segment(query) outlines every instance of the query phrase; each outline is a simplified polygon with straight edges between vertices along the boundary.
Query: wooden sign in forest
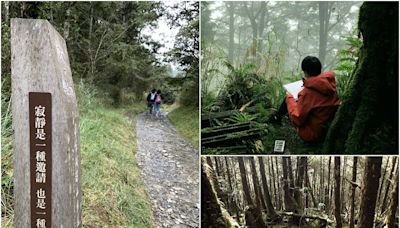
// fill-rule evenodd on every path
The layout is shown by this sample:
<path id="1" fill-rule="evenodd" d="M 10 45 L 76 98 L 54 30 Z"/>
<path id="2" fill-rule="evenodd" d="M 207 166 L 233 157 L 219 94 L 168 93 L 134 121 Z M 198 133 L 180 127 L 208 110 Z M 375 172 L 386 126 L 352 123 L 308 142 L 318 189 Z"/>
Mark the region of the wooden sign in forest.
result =
<path id="1" fill-rule="evenodd" d="M 12 77 L 12 105 L 14 140 L 13 145 L 14 163 L 15 227 L 78 227 L 82 227 L 81 216 L 80 159 L 79 138 L 79 116 L 67 50 L 65 41 L 47 20 L 27 19 L 11 19 L 11 43 L 12 61 L 11 65 Z"/>

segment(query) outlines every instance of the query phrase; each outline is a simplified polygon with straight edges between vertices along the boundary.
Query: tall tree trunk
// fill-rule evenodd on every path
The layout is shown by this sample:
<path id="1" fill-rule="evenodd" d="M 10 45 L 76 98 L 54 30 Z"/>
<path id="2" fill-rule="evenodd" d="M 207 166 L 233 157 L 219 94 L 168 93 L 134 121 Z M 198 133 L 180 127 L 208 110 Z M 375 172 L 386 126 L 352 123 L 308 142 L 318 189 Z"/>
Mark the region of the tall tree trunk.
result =
<path id="1" fill-rule="evenodd" d="M 247 175 L 244 163 L 243 157 L 238 157 L 238 160 L 240 172 L 242 184 L 243 191 L 244 193 L 244 197 L 248 205 L 253 205 L 254 207 L 254 204 L 250 194 L 249 183 L 248 185 Z"/>
<path id="2" fill-rule="evenodd" d="M 323 153 L 338 154 L 377 154 L 398 153 L 398 106 L 399 102 L 398 97 L 398 61 L 398 36 L 399 32 L 398 15 L 398 3 L 394 2 L 364 2 L 360 9 L 358 26 L 363 37 L 363 47 L 361 48 L 359 57 L 348 94 L 342 101 L 328 132 L 323 148 Z"/>
<path id="3" fill-rule="evenodd" d="M 277 157 L 273 157 L 275 158 L 276 174 L 277 186 L 279 190 L 277 191 L 278 195 L 278 199 L 279 203 L 278 204 L 279 206 L 277 207 L 278 209 L 279 210 L 283 208 L 282 205 L 283 204 L 282 201 L 281 193 L 280 188 L 281 190 L 280 183 L 280 176 L 278 163 L 278 159 Z"/>
<path id="4" fill-rule="evenodd" d="M 319 59 L 324 67 L 325 63 L 325 60 L 327 44 L 327 42 L 329 21 L 328 7 L 329 8 L 328 4 L 330 4 L 329 2 L 322 1 L 318 2 L 319 12 Z"/>
<path id="5" fill-rule="evenodd" d="M 345 206 L 347 201 L 346 202 L 344 191 L 346 185 L 344 179 L 344 178 L 346 175 L 345 173 L 347 161 L 347 157 L 345 156 L 344 155 L 343 162 L 341 180 L 341 203 L 342 201 L 341 206 L 341 211 L 344 211 Z"/>
<path id="6" fill-rule="evenodd" d="M 282 157 L 282 161 L 283 179 L 283 186 L 284 194 L 285 210 L 295 212 L 297 209 L 296 201 L 294 199 L 292 193 L 291 195 L 290 186 L 289 174 L 288 162 L 287 160 L 291 158 L 286 157 Z"/>
<path id="7" fill-rule="evenodd" d="M 232 183 L 230 170 L 227 157 L 224 157 L 226 169 L 226 171 L 228 179 L 229 186 L 231 191 L 233 190 L 233 188 Z"/>
<path id="8" fill-rule="evenodd" d="M 385 180 L 388 167 L 390 159 L 390 157 L 387 157 L 386 162 L 386 163 L 383 169 L 383 173 L 380 183 L 378 190 L 378 194 L 377 205 L 381 205 L 380 202 L 383 186 L 384 188 L 384 180 Z"/>
<path id="9" fill-rule="evenodd" d="M 303 182 L 305 173 L 305 169 L 307 165 L 307 157 L 299 157 L 299 161 L 297 169 L 297 175 L 296 179 L 294 197 L 296 201 L 300 211 L 303 211 L 304 207 L 303 199 L 301 191 L 300 191 L 303 187 Z"/>
<path id="10" fill-rule="evenodd" d="M 363 184 L 361 192 L 361 202 L 358 227 L 374 227 L 375 209 L 376 202 L 379 182 L 379 179 L 381 175 L 381 169 L 382 157 L 367 157 L 366 159 L 364 171 Z"/>
<path id="11" fill-rule="evenodd" d="M 328 185 L 327 189 L 328 187 L 328 192 L 325 203 L 326 207 L 326 213 L 329 214 L 331 202 L 331 194 L 330 196 L 331 188 L 330 184 L 331 180 L 330 178 L 331 176 L 331 158 L 333 157 L 329 156 L 328 167 L 328 179 L 327 181 Z"/>
<path id="12" fill-rule="evenodd" d="M 306 180 L 305 179 L 306 183 L 307 188 L 308 187 L 310 195 L 311 195 L 312 203 L 313 203 L 313 207 L 316 208 L 317 206 L 317 202 L 313 192 L 314 192 L 312 187 L 311 186 L 308 173 L 306 173 L 306 178 L 305 176 Z"/>
<path id="13" fill-rule="evenodd" d="M 259 185 L 259 182 L 255 165 L 254 158 L 255 157 L 250 157 L 250 162 L 252 173 L 253 184 L 255 195 L 257 209 L 261 211 L 261 210 L 266 209 L 265 203 L 260 191 L 261 189 Z"/>
<path id="14" fill-rule="evenodd" d="M 391 201 L 389 207 L 389 212 L 386 218 L 385 224 L 386 222 L 387 227 L 395 227 L 396 216 L 396 212 L 398 207 L 399 193 L 399 176 L 398 172 L 396 172 L 392 182 L 394 186 L 393 185 L 393 189 L 391 193 Z"/>
<path id="15" fill-rule="evenodd" d="M 289 185 L 290 189 L 289 191 L 292 197 L 294 196 L 294 187 L 295 189 L 294 180 L 293 171 L 291 157 L 287 157 L 286 159 L 287 163 L 287 170 L 289 178 Z"/>
<path id="16" fill-rule="evenodd" d="M 267 214 L 269 218 L 274 221 L 279 220 L 280 220 L 280 216 L 276 213 L 272 203 L 269 191 L 265 174 L 265 167 L 263 161 L 263 157 L 259 156 L 258 158 L 259 162 L 259 165 L 261 176 L 264 193 L 264 197 L 266 201 Z"/>
<path id="17" fill-rule="evenodd" d="M 356 183 L 357 171 L 357 159 L 358 159 L 355 155 L 353 158 L 352 176 L 352 182 L 354 182 L 351 185 L 351 203 L 349 223 L 349 228 L 354 228 L 354 224 L 355 202 L 355 191 L 357 186 L 354 183 Z"/>
<path id="18" fill-rule="evenodd" d="M 397 158 L 395 155 L 392 159 L 392 165 L 391 170 L 389 174 L 389 178 L 385 181 L 387 182 L 386 187 L 384 191 L 383 199 L 382 202 L 381 207 L 381 211 L 380 209 L 381 214 L 384 213 L 385 209 L 387 209 L 386 201 L 390 186 L 390 182 L 395 171 L 396 164 Z"/>
<path id="19" fill-rule="evenodd" d="M 214 157 L 215 167 L 216 172 L 217 176 L 217 177 L 221 176 L 221 174 L 218 162 L 217 157 Z"/>
<path id="20" fill-rule="evenodd" d="M 228 59 L 230 63 L 230 64 L 234 65 L 234 49 L 235 51 L 234 40 L 235 28 L 234 24 L 235 20 L 234 14 L 235 4 L 232 2 L 226 2 L 228 10 L 229 16 L 229 38 L 228 55 Z"/>
<path id="21" fill-rule="evenodd" d="M 275 177 L 274 164 L 273 157 L 269 157 L 271 166 L 271 170 L 273 182 L 273 184 L 271 188 L 273 188 L 273 192 L 275 205 L 279 205 L 278 201 L 277 190 L 276 181 L 277 179 Z M 277 207 L 278 209 L 278 206 Z"/>
<path id="22" fill-rule="evenodd" d="M 334 159 L 335 175 L 335 208 L 334 212 L 336 223 L 336 228 L 341 228 L 342 226 L 341 214 L 341 210 L 340 187 L 340 168 L 341 164 L 340 157 L 336 156 Z"/>

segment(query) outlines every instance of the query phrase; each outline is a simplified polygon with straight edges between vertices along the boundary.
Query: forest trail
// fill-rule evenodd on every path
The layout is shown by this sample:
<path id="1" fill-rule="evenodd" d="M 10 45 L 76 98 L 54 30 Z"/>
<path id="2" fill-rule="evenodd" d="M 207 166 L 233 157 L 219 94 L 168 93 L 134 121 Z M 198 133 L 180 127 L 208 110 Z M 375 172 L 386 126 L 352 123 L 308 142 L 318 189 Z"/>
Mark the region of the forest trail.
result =
<path id="1" fill-rule="evenodd" d="M 199 192 L 198 188 L 199 168 L 199 159 L 198 150 L 196 149 L 179 135 L 168 119 L 158 119 L 152 118 L 144 113 L 140 113 L 137 117 L 136 129 L 138 146 L 137 157 L 144 181 L 152 203 L 152 208 L 155 219 L 155 225 L 158 227 L 199 227 Z"/>

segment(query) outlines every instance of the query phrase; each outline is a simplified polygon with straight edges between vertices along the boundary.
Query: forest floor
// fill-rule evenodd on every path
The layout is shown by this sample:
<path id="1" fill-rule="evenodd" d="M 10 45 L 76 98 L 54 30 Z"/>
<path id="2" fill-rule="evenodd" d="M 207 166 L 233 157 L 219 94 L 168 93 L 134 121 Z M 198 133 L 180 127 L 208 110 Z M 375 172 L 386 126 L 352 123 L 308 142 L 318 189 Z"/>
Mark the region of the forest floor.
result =
<path id="1" fill-rule="evenodd" d="M 139 166 L 152 203 L 152 207 L 155 219 L 155 225 L 158 227 L 199 227 L 199 192 L 198 188 L 199 168 L 199 158 L 198 151 L 188 142 L 179 135 L 167 118 L 157 119 L 144 113 L 140 113 L 137 117 L 136 130 L 138 146 L 137 155 Z"/>

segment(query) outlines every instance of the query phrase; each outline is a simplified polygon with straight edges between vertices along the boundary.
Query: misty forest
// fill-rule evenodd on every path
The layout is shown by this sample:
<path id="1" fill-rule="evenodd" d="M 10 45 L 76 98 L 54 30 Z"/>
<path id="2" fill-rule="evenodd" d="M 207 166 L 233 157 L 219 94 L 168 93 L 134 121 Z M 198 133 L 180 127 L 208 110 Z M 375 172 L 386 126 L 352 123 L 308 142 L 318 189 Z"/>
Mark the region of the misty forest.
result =
<path id="1" fill-rule="evenodd" d="M 318 156 L 296 157 L 257 156 L 251 157 L 203 157 L 201 170 L 202 226 L 207 227 L 349 227 L 398 227 L 398 197 L 399 191 L 398 178 L 398 160 L 396 156 L 376 157 L 346 156 L 338 157 Z"/>
<path id="2" fill-rule="evenodd" d="M 201 2 L 201 79 L 202 115 L 201 120 L 202 148 L 203 154 L 273 153 L 275 140 L 285 140 L 284 154 L 390 154 L 397 153 L 398 141 L 398 3 L 346 2 L 258 2 Z M 333 71 L 336 75 L 336 90 L 340 105 L 330 121 L 324 124 L 326 135 L 319 143 L 308 144 L 301 141 L 291 120 L 286 116 L 279 125 L 268 123 L 269 118 L 278 108 L 285 98 L 285 90 L 282 85 L 303 79 L 301 63 L 306 56 L 317 56 L 322 64 L 322 71 Z"/>

